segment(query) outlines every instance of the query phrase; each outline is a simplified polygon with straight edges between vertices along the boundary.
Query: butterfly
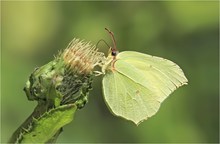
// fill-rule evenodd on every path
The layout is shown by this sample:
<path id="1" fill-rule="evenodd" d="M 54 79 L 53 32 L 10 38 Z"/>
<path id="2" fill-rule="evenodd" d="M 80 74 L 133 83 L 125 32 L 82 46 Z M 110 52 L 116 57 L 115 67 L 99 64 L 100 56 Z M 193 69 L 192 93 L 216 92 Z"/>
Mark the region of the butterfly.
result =
<path id="1" fill-rule="evenodd" d="M 171 61 L 160 57 L 154 56 L 149 55 L 134 51 L 127 51 L 119 52 L 116 48 L 116 44 L 114 36 L 112 32 L 106 28 L 109 33 L 110 34 L 114 44 L 114 48 L 110 48 L 110 52 L 102 66 L 102 72 L 104 75 L 102 82 L 104 98 L 111 112 L 115 115 L 131 121 L 137 125 L 157 113 L 162 102 L 175 90 L 181 86 L 187 84 L 188 81 L 182 70 L 178 65 Z"/>

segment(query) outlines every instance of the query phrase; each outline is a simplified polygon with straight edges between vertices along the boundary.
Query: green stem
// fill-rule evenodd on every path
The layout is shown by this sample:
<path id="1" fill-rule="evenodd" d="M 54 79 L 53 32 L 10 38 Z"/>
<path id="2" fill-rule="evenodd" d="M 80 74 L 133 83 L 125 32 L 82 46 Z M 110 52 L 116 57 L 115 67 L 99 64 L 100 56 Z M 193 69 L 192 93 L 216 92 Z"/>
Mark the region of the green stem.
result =
<path id="1" fill-rule="evenodd" d="M 19 139 L 19 138 L 21 134 L 25 132 L 25 129 L 29 129 L 28 128 L 31 124 L 32 122 L 33 124 L 33 118 L 37 118 L 36 119 L 40 117 L 41 115 L 47 111 L 47 107 L 45 107 L 46 101 L 45 103 L 41 102 L 43 103 L 38 103 L 38 105 L 37 105 L 32 113 L 21 125 L 13 134 L 9 141 L 9 143 L 15 143 L 20 140 Z"/>
<path id="2" fill-rule="evenodd" d="M 34 111 L 27 119 L 14 133 L 11 138 L 9 142 L 12 143 L 54 143 L 57 139 L 59 135 L 62 131 L 62 127 L 67 124 L 71 122 L 73 119 L 73 117 L 77 108 L 75 104 L 68 104 L 57 107 L 58 108 L 53 108 L 49 110 L 45 109 L 46 107 L 42 105 L 44 104 L 39 104 L 35 109 Z"/>
<path id="3" fill-rule="evenodd" d="M 48 111 L 48 106 L 46 102 L 44 101 L 40 101 L 32 113 L 21 125 L 13 134 L 9 141 L 9 143 L 14 143 L 21 142 L 22 138 L 21 135 L 22 137 L 22 135 L 29 127 L 33 122 L 33 118 L 37 119 L 41 116 Z M 61 129 L 47 142 L 55 142 L 59 135 L 62 131 Z"/>

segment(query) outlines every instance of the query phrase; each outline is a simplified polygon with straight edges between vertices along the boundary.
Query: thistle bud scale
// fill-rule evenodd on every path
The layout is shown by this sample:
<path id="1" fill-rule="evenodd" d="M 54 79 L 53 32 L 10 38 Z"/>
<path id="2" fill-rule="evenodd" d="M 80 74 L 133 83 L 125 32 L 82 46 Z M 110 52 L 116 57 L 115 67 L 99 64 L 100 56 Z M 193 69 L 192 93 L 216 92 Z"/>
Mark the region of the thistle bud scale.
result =
<path id="1" fill-rule="evenodd" d="M 63 59 L 66 64 L 71 66 L 71 68 L 76 70 L 80 73 L 84 73 L 87 74 L 92 71 L 93 68 L 97 65 L 99 65 L 104 57 L 104 55 L 102 52 L 98 52 L 98 49 L 94 46 L 91 45 L 90 42 L 87 42 L 81 41 L 78 39 L 73 39 L 68 46 L 64 51 L 62 55 Z"/>

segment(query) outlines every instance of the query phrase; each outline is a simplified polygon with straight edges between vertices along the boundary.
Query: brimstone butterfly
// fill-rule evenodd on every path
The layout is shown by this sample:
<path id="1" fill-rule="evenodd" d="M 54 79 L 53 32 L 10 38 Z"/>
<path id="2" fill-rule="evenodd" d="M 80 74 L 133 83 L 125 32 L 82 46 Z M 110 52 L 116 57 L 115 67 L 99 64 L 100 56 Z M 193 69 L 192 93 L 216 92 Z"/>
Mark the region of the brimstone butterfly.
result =
<path id="1" fill-rule="evenodd" d="M 109 108 L 114 115 L 124 118 L 133 122 L 137 125 L 148 118 L 154 115 L 159 109 L 160 105 L 174 90 L 183 85 L 188 83 L 188 81 L 180 67 L 172 61 L 162 58 L 141 53 L 133 51 L 126 51 L 118 53 L 116 46 L 114 37 L 112 32 L 106 29 L 110 34 L 113 40 L 114 46 L 102 66 L 102 72 L 104 73 L 104 77 L 102 82 L 104 98 Z"/>

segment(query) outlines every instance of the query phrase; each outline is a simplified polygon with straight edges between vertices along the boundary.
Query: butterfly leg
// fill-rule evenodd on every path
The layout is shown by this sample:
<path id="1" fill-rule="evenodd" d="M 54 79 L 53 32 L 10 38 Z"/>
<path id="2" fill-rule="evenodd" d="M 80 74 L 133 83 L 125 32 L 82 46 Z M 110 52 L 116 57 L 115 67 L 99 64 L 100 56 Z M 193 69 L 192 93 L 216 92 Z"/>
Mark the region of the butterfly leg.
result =
<path id="1" fill-rule="evenodd" d="M 98 71 L 94 71 L 94 75 L 97 76 L 103 75 L 105 73 Z"/>

